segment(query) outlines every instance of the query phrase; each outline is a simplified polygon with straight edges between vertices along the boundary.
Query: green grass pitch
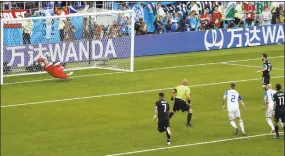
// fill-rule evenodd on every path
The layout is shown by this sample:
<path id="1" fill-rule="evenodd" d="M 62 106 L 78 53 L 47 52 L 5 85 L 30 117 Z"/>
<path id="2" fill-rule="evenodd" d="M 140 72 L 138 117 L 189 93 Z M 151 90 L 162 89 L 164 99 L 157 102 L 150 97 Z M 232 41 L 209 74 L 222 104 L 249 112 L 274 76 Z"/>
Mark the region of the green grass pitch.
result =
<path id="1" fill-rule="evenodd" d="M 233 136 L 233 129 L 229 123 L 227 113 L 222 110 L 222 97 L 225 90 L 227 90 L 231 81 L 236 81 L 236 88 L 242 96 L 247 107 L 247 112 L 241 112 L 247 134 L 251 136 L 270 133 L 270 129 L 265 119 L 265 112 L 261 111 L 264 91 L 261 87 L 261 73 L 255 73 L 262 64 L 260 58 L 262 53 L 267 53 L 273 66 L 271 83 L 274 87 L 276 83 L 284 84 L 284 45 L 266 46 L 201 52 L 142 57 L 135 58 L 135 72 L 106 74 L 114 71 L 96 70 L 89 70 L 75 71 L 74 78 L 65 81 L 59 80 L 51 80 L 47 74 L 5 78 L 2 88 L 1 107 L 1 155 L 6 156 L 101 156 L 136 151 L 142 152 L 129 154 L 136 156 L 160 156 L 165 155 L 190 156 L 269 156 L 274 155 L 279 156 L 284 155 L 284 140 L 273 140 L 271 135 L 267 135 L 237 140 L 220 141 L 209 144 L 202 144 L 210 141 L 239 138 L 243 136 Z M 156 129 L 156 122 L 152 121 L 154 104 L 158 97 L 160 90 L 166 94 L 166 98 L 172 108 L 173 104 L 170 100 L 171 88 L 181 84 L 184 78 L 188 78 L 191 88 L 191 97 L 193 112 L 192 123 L 194 127 L 186 128 L 186 113 L 177 112 L 170 121 L 172 133 L 172 141 L 170 146 L 166 145 L 165 133 L 159 134 Z M 193 146 L 180 147 L 179 145 L 194 144 L 203 143 Z M 158 148 L 173 147 L 178 147 L 158 150 Z M 141 151 L 149 149 L 157 149 L 153 151 Z M 246 61 L 227 62 L 236 60 L 244 60 Z M 22 84 L 18 82 L 28 81 Z"/>

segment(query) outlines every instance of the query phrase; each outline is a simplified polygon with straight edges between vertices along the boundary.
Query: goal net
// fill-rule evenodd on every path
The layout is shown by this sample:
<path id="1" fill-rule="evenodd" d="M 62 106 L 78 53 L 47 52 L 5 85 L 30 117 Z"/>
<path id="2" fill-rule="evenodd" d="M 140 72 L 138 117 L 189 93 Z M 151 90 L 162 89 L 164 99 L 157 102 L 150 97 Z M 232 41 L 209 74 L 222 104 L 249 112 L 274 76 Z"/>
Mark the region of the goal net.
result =
<path id="1" fill-rule="evenodd" d="M 1 18 L 1 84 L 3 84 L 3 77 L 46 73 L 43 68 L 39 65 L 37 61 L 39 57 L 46 58 L 50 62 L 55 63 L 60 62 L 66 71 L 76 70 L 91 69 L 97 68 L 124 71 L 134 71 L 134 11 L 112 11 L 111 12 L 72 14 L 61 16 L 52 16 L 24 18 L 10 19 Z"/>

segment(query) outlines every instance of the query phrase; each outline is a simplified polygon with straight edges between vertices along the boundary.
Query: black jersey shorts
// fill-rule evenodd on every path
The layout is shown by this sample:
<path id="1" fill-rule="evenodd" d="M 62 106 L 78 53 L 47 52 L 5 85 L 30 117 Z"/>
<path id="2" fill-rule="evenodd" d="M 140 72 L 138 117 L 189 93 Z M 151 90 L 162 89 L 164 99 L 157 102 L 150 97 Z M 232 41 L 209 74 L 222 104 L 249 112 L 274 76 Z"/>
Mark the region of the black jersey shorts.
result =
<path id="1" fill-rule="evenodd" d="M 284 123 L 285 123 L 285 110 L 277 110 L 276 112 L 275 110 L 274 120 L 277 124 L 280 119 L 281 119 L 281 122 Z"/>
<path id="2" fill-rule="evenodd" d="M 270 84 L 270 76 L 265 76 L 267 77 L 263 76 L 262 79 L 262 83 L 263 85 L 267 85 Z"/>
<path id="3" fill-rule="evenodd" d="M 169 118 L 161 118 L 163 119 L 159 119 L 158 122 L 158 130 L 159 132 L 163 132 L 167 130 L 165 129 L 170 126 L 169 123 Z"/>

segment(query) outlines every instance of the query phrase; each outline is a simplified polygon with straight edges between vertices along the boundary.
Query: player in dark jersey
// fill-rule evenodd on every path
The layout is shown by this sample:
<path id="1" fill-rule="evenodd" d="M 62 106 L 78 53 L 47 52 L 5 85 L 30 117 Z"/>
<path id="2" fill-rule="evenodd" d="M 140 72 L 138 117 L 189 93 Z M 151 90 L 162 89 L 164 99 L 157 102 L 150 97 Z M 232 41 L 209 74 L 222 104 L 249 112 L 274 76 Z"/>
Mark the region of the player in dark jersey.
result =
<path id="1" fill-rule="evenodd" d="M 272 70 L 272 66 L 268 59 L 268 58 L 267 54 L 262 54 L 263 68 L 262 70 L 256 71 L 259 73 L 260 72 L 264 73 L 262 75 L 262 86 L 264 89 L 265 91 L 266 89 L 266 87 L 269 83 L 270 85 L 270 71 Z"/>
<path id="2" fill-rule="evenodd" d="M 275 128 L 276 136 L 273 138 L 279 139 L 279 136 L 278 129 L 279 131 L 278 122 L 280 118 L 283 126 L 284 133 L 285 131 L 285 104 L 284 93 L 285 92 L 281 91 L 281 86 L 280 84 L 276 84 L 276 88 L 277 92 L 273 95 L 274 107 L 274 112 L 273 112 L 275 120 L 274 119 L 275 123 Z M 285 134 L 284 136 L 284 141 L 285 139 Z"/>
<path id="3" fill-rule="evenodd" d="M 154 116 L 153 118 L 155 122 L 158 117 L 158 130 L 161 134 L 161 132 L 166 132 L 167 140 L 167 144 L 170 145 L 170 139 L 171 133 L 169 123 L 169 104 L 164 99 L 164 95 L 163 93 L 159 93 L 159 100 L 155 103 Z"/>

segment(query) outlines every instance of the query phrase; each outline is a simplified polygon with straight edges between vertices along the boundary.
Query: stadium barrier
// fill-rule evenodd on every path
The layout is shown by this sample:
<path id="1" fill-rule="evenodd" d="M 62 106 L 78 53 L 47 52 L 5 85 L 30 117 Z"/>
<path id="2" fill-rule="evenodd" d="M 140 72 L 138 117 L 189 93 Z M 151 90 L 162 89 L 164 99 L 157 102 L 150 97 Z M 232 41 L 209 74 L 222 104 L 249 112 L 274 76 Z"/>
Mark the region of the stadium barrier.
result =
<path id="1" fill-rule="evenodd" d="M 157 55 L 174 53 L 189 52 L 202 51 L 219 49 L 244 47 L 253 46 L 267 45 L 274 44 L 280 44 L 284 43 L 284 24 L 278 24 L 274 25 L 262 26 L 249 27 L 245 28 L 225 29 L 216 29 L 204 31 L 199 31 L 178 33 L 174 33 L 154 35 L 136 36 L 135 39 L 135 56 Z"/>

